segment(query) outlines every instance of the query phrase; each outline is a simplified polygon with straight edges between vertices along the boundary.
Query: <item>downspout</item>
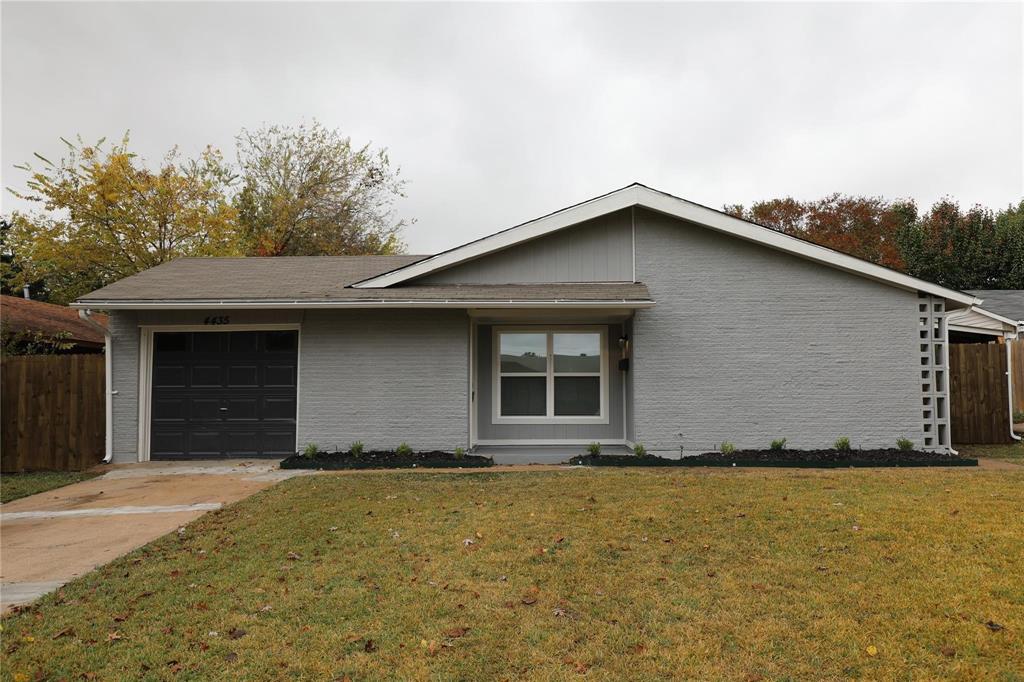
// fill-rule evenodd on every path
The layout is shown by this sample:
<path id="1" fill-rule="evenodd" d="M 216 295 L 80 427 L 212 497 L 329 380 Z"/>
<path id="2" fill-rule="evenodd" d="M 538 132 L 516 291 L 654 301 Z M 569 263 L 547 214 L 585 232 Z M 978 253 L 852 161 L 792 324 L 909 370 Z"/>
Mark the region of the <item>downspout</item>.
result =
<path id="1" fill-rule="evenodd" d="M 112 409 L 113 395 L 117 394 L 112 388 L 112 337 L 109 329 L 92 319 L 92 311 L 88 309 L 79 309 L 79 318 L 104 335 L 105 403 L 105 455 L 101 463 L 111 463 L 113 453 L 112 440 Z"/>
<path id="2" fill-rule="evenodd" d="M 1007 369 L 1006 373 L 1007 377 L 1008 401 L 1010 432 L 1011 439 L 1018 441 L 1023 440 L 1014 431 L 1014 421 L 1013 417 L 1014 411 L 1013 367 L 1012 362 L 1012 355 L 1010 339 L 1006 338 L 1004 341 L 1006 355 Z"/>

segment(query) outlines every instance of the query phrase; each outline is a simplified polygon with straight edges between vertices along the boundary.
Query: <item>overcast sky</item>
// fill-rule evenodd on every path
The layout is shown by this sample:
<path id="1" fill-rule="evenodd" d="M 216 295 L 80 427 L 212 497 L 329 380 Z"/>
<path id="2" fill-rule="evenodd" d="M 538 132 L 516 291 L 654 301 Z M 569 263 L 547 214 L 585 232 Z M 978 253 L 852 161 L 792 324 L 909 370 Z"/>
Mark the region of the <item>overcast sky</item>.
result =
<path id="1" fill-rule="evenodd" d="M 60 156 L 59 136 L 116 137 L 130 128 L 135 150 L 156 161 L 174 143 L 191 155 L 209 143 L 231 152 L 239 128 L 316 119 L 362 142 L 386 146 L 410 183 L 399 213 L 418 222 L 404 235 L 411 252 L 429 254 L 636 181 L 715 207 L 786 195 L 812 199 L 833 192 L 913 198 L 925 205 L 944 195 L 997 207 L 1024 198 L 1022 4 L 519 4 L 178 4 L 4 3 L 2 10 L 2 184 L 23 187 L 24 174 L 12 168 L 35 152 Z M 4 211 L 18 205 L 5 195 Z"/>

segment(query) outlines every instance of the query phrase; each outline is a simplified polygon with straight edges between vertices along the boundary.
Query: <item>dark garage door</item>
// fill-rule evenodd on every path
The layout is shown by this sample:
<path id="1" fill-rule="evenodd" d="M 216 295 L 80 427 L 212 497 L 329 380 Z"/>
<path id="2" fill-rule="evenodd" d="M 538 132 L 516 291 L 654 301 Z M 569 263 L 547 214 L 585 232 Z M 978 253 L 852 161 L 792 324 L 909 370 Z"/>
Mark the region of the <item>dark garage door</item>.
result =
<path id="1" fill-rule="evenodd" d="M 222 457 L 281 457 L 295 452 L 297 361 L 297 331 L 187 332 L 160 332 L 154 334 L 152 385 L 152 417 L 150 447 L 151 459 L 217 458 Z"/>

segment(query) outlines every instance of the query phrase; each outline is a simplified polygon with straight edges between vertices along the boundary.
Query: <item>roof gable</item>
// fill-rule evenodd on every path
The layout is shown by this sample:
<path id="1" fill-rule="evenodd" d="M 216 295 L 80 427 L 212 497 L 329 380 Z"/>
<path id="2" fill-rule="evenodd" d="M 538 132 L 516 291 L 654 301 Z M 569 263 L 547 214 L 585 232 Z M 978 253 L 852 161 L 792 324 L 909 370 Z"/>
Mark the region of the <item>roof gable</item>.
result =
<path id="1" fill-rule="evenodd" d="M 908 290 L 920 291 L 964 305 L 980 302 L 972 295 L 946 288 L 774 230 L 680 198 L 635 183 L 626 187 L 485 237 L 400 268 L 366 279 L 351 286 L 358 288 L 382 288 L 397 285 L 510 247 L 622 209 L 637 206 L 672 216 L 726 234 L 842 270 Z"/>

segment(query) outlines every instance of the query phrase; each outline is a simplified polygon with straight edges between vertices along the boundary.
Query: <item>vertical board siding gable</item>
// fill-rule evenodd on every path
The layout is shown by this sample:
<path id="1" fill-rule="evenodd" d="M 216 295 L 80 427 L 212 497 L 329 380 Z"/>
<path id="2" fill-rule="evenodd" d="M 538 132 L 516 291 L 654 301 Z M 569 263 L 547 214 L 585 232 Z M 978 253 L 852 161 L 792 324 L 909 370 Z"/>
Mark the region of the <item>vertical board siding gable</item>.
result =
<path id="1" fill-rule="evenodd" d="M 612 213 L 528 242 L 517 245 L 415 280 L 419 284 L 492 284 L 566 282 L 632 281 L 632 237 L 629 209 Z"/>

